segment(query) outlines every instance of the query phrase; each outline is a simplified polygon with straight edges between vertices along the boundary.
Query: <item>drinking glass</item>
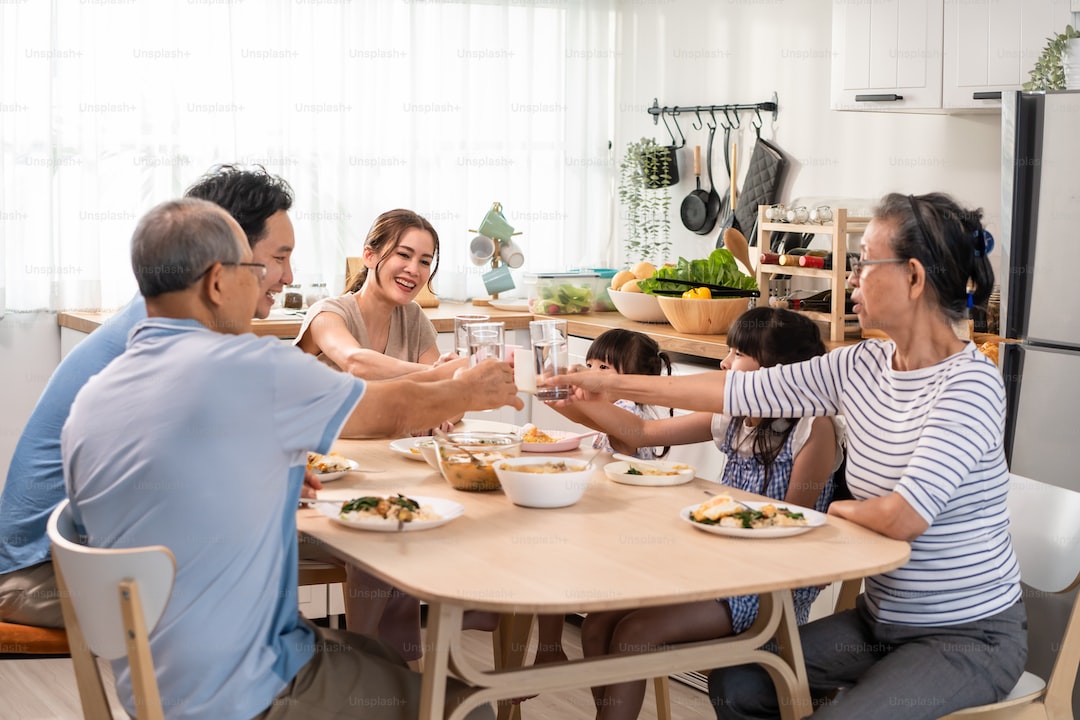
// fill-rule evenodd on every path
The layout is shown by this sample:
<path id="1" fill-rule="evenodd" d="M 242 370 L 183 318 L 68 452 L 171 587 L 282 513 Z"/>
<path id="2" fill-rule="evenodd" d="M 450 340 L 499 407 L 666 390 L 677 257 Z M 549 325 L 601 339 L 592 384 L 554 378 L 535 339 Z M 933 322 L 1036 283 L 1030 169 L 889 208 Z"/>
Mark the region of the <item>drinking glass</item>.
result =
<path id="1" fill-rule="evenodd" d="M 454 322 L 454 348 L 456 353 L 461 357 L 468 357 L 468 339 L 465 328 L 467 324 L 471 323 L 486 322 L 491 318 L 487 315 L 479 314 L 463 314 L 455 317 Z"/>
<path id="2" fill-rule="evenodd" d="M 502 360 L 504 356 L 504 336 L 505 322 L 488 322 L 470 323 L 465 326 L 468 340 L 468 354 L 470 368 L 489 358 Z"/>
<path id="3" fill-rule="evenodd" d="M 530 334 L 533 351 L 534 366 L 537 383 L 537 397 L 543 401 L 566 399 L 570 394 L 570 386 L 545 387 L 540 385 L 540 380 L 567 374 L 569 357 L 567 339 L 567 320 L 553 320 L 530 321 Z"/>

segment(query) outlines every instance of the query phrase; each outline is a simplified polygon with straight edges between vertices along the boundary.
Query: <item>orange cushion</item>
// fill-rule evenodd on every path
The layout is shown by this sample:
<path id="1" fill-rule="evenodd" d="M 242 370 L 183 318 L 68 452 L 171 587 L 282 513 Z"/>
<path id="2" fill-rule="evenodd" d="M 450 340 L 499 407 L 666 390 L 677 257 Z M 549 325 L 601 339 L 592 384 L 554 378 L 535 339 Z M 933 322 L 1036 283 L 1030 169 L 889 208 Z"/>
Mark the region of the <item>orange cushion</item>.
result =
<path id="1" fill-rule="evenodd" d="M 0 622 L 0 653 L 9 654 L 69 654 L 69 648 L 66 632 L 62 629 L 46 628 L 2 622 Z"/>

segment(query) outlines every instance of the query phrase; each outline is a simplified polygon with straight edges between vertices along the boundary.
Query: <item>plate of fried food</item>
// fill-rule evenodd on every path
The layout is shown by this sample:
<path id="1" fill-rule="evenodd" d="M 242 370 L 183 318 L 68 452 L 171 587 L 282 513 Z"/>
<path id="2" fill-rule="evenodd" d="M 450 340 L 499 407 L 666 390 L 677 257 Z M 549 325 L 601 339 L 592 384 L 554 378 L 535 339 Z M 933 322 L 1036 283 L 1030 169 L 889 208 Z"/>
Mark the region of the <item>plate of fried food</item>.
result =
<path id="1" fill-rule="evenodd" d="M 545 453 L 577 450 L 582 439 L 596 435 L 596 431 L 580 433 L 575 432 L 551 430 L 544 431 L 531 424 L 526 424 L 514 432 L 522 438 L 522 452 L 530 452 Z"/>
<path id="2" fill-rule="evenodd" d="M 309 450 L 307 454 L 307 468 L 312 471 L 317 479 L 323 483 L 339 479 L 349 472 L 356 471 L 360 468 L 358 463 L 337 453 L 333 452 L 324 455 Z"/>
<path id="3" fill-rule="evenodd" d="M 420 496 L 408 496 L 398 493 L 386 496 L 362 496 L 340 501 L 328 502 L 320 501 L 318 505 L 319 512 L 333 521 L 350 528 L 379 532 L 403 532 L 425 530 L 441 526 L 464 514 L 465 508 L 462 504 L 441 498 Z"/>
<path id="4" fill-rule="evenodd" d="M 609 463 L 604 466 L 604 470 L 609 479 L 620 484 L 644 486 L 669 486 L 680 485 L 690 482 L 695 476 L 695 468 L 689 465 L 668 461 L 649 460 L 637 462 L 627 461 L 621 461 Z"/>
<path id="5" fill-rule="evenodd" d="M 745 538 L 774 538 L 798 535 L 825 524 L 826 516 L 818 511 L 778 501 L 764 502 L 739 502 L 726 495 L 717 495 L 702 503 L 688 506 L 680 510 L 680 517 L 699 530 L 720 535 Z"/>

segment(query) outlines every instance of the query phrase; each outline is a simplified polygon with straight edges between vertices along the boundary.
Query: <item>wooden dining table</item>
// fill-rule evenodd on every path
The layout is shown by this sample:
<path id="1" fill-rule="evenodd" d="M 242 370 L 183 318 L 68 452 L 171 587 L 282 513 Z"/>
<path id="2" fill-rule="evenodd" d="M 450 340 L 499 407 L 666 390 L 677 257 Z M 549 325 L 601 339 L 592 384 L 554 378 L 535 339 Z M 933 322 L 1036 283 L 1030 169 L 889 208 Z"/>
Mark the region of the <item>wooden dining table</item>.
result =
<path id="1" fill-rule="evenodd" d="M 321 543 L 326 551 L 429 603 L 420 717 L 429 720 L 444 718 L 446 681 L 453 674 L 477 689 L 446 718 L 459 719 L 480 704 L 535 694 L 745 663 L 761 663 L 775 682 L 784 720 L 806 717 L 812 709 L 790 589 L 864 577 L 901 566 L 909 558 L 909 546 L 830 515 L 825 525 L 788 538 L 731 538 L 703 532 L 679 516 L 680 509 L 706 500 L 705 491 L 719 485 L 699 478 L 679 486 L 631 486 L 609 480 L 602 468 L 611 458 L 602 454 L 595 462 L 597 469 L 582 499 L 568 508 L 540 509 L 515 506 L 502 491 L 468 492 L 455 490 L 423 460 L 393 451 L 387 440 L 338 441 L 333 449 L 356 462 L 360 469 L 326 485 L 323 494 L 338 497 L 401 493 L 453 500 L 465 506 L 464 514 L 439 527 L 410 532 L 372 532 L 339 525 L 314 507 L 298 510 L 298 528 L 304 540 Z M 761 610 L 752 628 L 731 638 L 683 644 L 639 655 L 612 655 L 537 666 L 521 666 L 532 615 L 598 611 L 688 602 L 751 593 L 761 593 Z M 467 656 L 462 647 L 462 616 L 467 609 L 502 613 L 507 653 L 489 667 Z M 588 458 L 594 453 L 586 439 L 581 449 L 557 454 L 560 459 Z M 748 501 L 763 498 L 724 488 L 731 495 Z M 779 653 L 761 648 L 775 637 Z M 486 423 L 466 420 L 474 428 Z"/>

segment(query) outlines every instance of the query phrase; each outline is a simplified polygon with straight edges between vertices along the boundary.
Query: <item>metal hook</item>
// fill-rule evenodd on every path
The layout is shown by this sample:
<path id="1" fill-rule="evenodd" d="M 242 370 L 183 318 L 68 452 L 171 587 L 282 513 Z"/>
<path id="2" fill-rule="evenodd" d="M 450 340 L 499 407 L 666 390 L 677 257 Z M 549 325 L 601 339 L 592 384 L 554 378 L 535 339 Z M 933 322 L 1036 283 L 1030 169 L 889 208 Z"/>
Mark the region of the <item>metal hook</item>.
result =
<path id="1" fill-rule="evenodd" d="M 686 140 L 677 119 L 679 111 L 677 106 L 672 114 L 672 117 L 676 128 L 679 132 L 680 138 L 680 143 L 675 146 L 678 148 L 686 147 Z"/>
<path id="2" fill-rule="evenodd" d="M 729 129 L 737 129 L 741 128 L 741 122 L 739 119 L 738 111 L 736 108 L 734 111 L 734 116 L 735 118 L 733 122 L 729 113 L 729 109 L 726 105 L 723 109 L 725 117 L 728 121 Z"/>
<path id="3" fill-rule="evenodd" d="M 760 139 L 761 130 L 763 123 L 760 112 L 760 107 L 755 108 L 755 118 L 751 121 L 755 131 L 757 139 Z"/>
<path id="4" fill-rule="evenodd" d="M 697 122 L 692 124 L 693 128 L 699 131 L 703 128 L 703 124 L 700 113 L 700 107 L 695 108 Z"/>
<path id="5" fill-rule="evenodd" d="M 661 110 L 661 118 L 663 121 L 671 139 L 672 146 L 676 146 L 676 141 L 674 133 L 672 133 L 671 129 L 668 123 L 667 116 L 670 113 L 674 119 L 674 112 L 666 113 Z"/>
<path id="6" fill-rule="evenodd" d="M 712 120 L 712 124 L 706 123 L 711 131 L 716 129 L 717 125 L 717 121 L 715 116 L 714 109 L 710 106 L 709 111 Z"/>

